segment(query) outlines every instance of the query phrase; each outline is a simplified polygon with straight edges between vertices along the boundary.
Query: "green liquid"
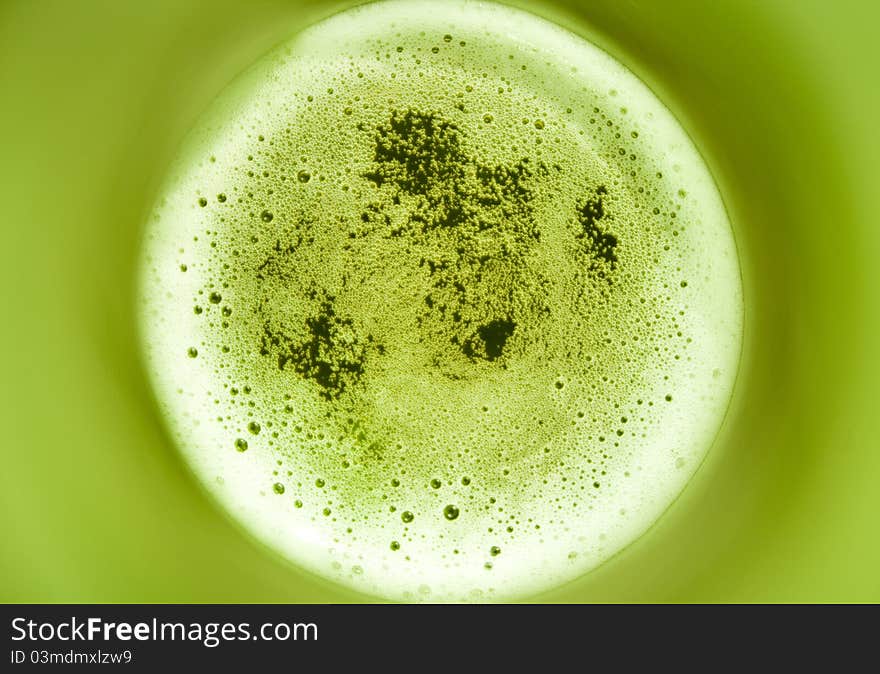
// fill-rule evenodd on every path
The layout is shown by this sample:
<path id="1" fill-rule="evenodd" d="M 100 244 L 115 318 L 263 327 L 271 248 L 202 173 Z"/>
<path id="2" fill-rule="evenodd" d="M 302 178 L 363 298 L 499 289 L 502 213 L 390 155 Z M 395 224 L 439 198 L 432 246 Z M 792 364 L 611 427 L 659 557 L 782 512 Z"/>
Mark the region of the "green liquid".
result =
<path id="1" fill-rule="evenodd" d="M 501 6 L 447 3 L 442 19 L 428 2 L 387 2 L 345 12 L 308 30 L 273 52 L 224 92 L 184 148 L 156 212 L 145 265 L 144 317 L 154 381 L 188 459 L 222 503 L 254 533 L 297 564 L 366 592 L 408 600 L 502 599 L 543 589 L 587 572 L 641 534 L 678 494 L 708 449 L 727 405 L 739 352 L 741 299 L 735 249 L 720 198 L 697 152 L 665 108 L 627 70 L 587 43 L 530 15 Z"/>

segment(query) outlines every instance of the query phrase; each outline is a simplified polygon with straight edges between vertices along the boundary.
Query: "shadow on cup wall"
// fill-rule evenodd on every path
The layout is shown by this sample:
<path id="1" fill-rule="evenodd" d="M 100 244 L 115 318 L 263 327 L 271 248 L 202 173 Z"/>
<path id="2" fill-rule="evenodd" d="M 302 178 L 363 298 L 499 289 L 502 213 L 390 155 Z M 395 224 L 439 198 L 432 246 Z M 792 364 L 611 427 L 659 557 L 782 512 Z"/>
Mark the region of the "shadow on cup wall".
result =
<path id="1" fill-rule="evenodd" d="M 828 465 L 840 451 L 839 426 L 864 335 L 855 316 L 862 289 L 844 159 L 811 67 L 814 54 L 770 11 L 734 3 L 573 1 L 566 3 L 511 2 L 577 30 L 632 68 L 668 103 L 703 152 L 718 181 L 733 221 L 743 267 L 746 309 L 744 353 L 734 399 L 716 445 L 684 493 L 649 533 L 590 575 L 536 598 L 545 601 L 658 601 L 855 599 L 856 585 L 822 586 L 823 547 L 837 544 L 826 519 L 840 512 L 824 506 L 821 486 Z M 38 431 L 41 444 L 56 446 L 72 435 L 96 438 L 75 457 L 33 458 L 29 470 L 61 472 L 70 478 L 45 497 L 46 512 L 77 507 L 91 524 L 85 532 L 64 531 L 65 522 L 42 518 L 40 536 L 55 537 L 53 545 L 26 534 L 30 554 L 66 555 L 63 574 L 41 560 L 31 572 L 42 594 L 16 597 L 21 600 L 154 601 L 358 601 L 361 597 L 299 571 L 255 545 L 201 493 L 167 435 L 140 362 L 135 300 L 143 222 L 179 141 L 216 93 L 238 72 L 299 26 L 353 3 L 264 1 L 255 3 L 167 3 L 162 7 L 55 7 L 41 28 L 48 40 L 69 41 L 70 63 L 55 64 L 31 103 L 68 101 L 66 128 L 56 122 L 43 159 L 59 179 L 69 174 L 64 203 L 49 207 L 57 218 L 57 259 L 41 261 L 63 278 L 51 334 L 39 336 L 71 408 L 56 424 Z M 100 48 L 80 58 L 65 23 L 88 26 L 89 14 L 107 29 L 75 37 L 100 40 Z M 69 362 L 53 341 L 75 341 L 87 356 Z M 6 495 L 11 509 L 35 500 L 22 489 Z M 53 380 L 49 374 L 32 385 L 35 401 Z M 130 87 L 134 77 L 137 93 L 113 97 L 114 87 Z M 78 385 L 80 376 L 93 382 L 87 391 Z"/>

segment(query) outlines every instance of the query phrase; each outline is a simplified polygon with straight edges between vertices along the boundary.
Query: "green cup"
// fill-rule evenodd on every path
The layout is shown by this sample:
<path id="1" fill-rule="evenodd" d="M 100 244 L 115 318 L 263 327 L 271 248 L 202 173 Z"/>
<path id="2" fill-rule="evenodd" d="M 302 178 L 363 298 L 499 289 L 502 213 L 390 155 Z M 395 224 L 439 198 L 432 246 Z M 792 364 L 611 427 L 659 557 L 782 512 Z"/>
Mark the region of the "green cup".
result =
<path id="1" fill-rule="evenodd" d="M 200 490 L 165 431 L 142 366 L 136 324 L 136 282 L 143 224 L 175 149 L 201 112 L 233 76 L 294 30 L 352 3 L 268 1 L 249 3 L 193 1 L 117 5 L 9 2 L 0 11 L 0 148 L 0 188 L 8 237 L 3 268 L 8 324 L 4 339 L 7 425 L 14 430 L 0 478 L 2 600 L 96 602 L 342 602 L 368 599 L 309 575 L 256 544 Z M 880 359 L 870 340 L 880 321 L 880 289 L 874 269 L 880 243 L 870 200 L 879 171 L 880 140 L 873 124 L 880 110 L 872 78 L 878 54 L 869 32 L 879 12 L 855 0 L 833 9 L 814 3 L 595 2 L 512 2 L 580 33 L 616 57 L 649 84 L 689 131 L 716 178 L 733 224 L 744 275 L 745 346 L 731 407 L 710 454 L 680 497 L 651 530 L 597 570 L 533 599 L 547 601 L 880 601 L 879 469 L 873 383 L 880 380 Z"/>

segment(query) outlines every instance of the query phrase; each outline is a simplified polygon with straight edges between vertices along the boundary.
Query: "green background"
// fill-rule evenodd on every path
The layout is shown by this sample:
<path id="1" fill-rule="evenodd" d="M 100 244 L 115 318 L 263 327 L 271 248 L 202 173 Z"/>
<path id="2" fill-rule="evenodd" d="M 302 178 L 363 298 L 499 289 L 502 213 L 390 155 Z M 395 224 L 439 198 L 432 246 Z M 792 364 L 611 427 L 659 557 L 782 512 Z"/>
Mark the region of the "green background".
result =
<path id="1" fill-rule="evenodd" d="M 251 540 L 203 495 L 165 434 L 139 361 L 133 297 L 142 223 L 176 146 L 215 94 L 239 71 L 301 24 L 340 7 L 335 2 L 156 0 L 150 2 L 0 0 L 0 221 L 2 225 L 2 415 L 7 434 L 0 477 L 0 600 L 30 602 L 339 602 L 365 599 L 293 568 Z M 880 355 L 876 346 L 880 315 L 880 234 L 874 204 L 880 182 L 880 49 L 875 34 L 880 12 L 870 1 L 569 0 L 560 4 L 517 3 L 577 29 L 618 57 L 650 84 L 690 130 L 715 174 L 731 213 L 742 258 L 746 307 L 746 344 L 735 397 L 716 446 L 686 491 L 649 533 L 591 575 L 536 598 L 545 601 L 880 601 Z"/>

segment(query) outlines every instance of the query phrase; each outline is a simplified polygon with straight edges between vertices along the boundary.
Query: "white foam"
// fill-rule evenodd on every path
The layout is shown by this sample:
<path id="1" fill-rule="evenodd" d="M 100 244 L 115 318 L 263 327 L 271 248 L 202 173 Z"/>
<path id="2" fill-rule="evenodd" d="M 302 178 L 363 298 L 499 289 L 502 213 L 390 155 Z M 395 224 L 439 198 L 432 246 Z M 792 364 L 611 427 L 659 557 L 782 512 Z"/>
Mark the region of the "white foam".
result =
<path id="1" fill-rule="evenodd" d="M 681 491 L 709 449 L 727 406 L 739 357 L 742 303 L 736 250 L 721 198 L 698 152 L 672 115 L 632 73 L 592 44 L 530 14 L 491 3 L 447 2 L 439 13 L 434 2 L 378 2 L 339 14 L 293 37 L 232 84 L 209 110 L 183 148 L 149 226 L 143 273 L 143 334 L 151 375 L 174 436 L 205 487 L 256 537 L 298 565 L 366 593 L 414 601 L 500 600 L 527 595 L 570 580 L 597 566 L 646 531 Z M 422 283 L 414 271 L 378 243 L 351 262 L 341 251 L 334 223 L 382 196 L 362 177 L 373 161 L 371 140 L 392 109 L 438 111 L 454 121 L 469 152 L 488 163 L 509 164 L 522 156 L 560 167 L 565 180 L 536 181 L 536 214 L 545 235 L 527 263 L 549 279 L 556 320 L 542 323 L 506 368 L 449 357 L 444 375 L 423 366 L 431 351 L 414 340 L 406 289 Z M 340 310 L 368 323 L 389 346 L 356 392 L 328 404 L 313 381 L 279 370 L 273 358 L 258 354 L 259 300 L 295 328 L 309 312 L 304 285 L 317 279 L 337 292 L 348 269 L 369 278 L 338 300 Z M 610 219 L 604 223 L 619 238 L 619 266 L 613 284 L 585 279 L 564 259 L 573 205 L 597 183 L 607 184 Z M 257 281 L 254 271 L 276 240 L 297 233 L 296 218 L 305 212 L 320 214 L 316 245 L 299 244 L 294 279 Z M 353 432 L 339 430 L 350 413 L 364 422 Z M 568 344 L 595 358 L 588 363 L 566 353 Z M 442 515 L 448 503 L 460 508 L 453 522 Z M 274 213 L 272 223 L 261 222 L 262 203 Z M 587 299 L 579 305 L 568 298 L 582 289 Z M 235 439 L 247 439 L 248 451 L 236 452 Z M 262 424 L 256 436 L 246 429 L 251 420 Z M 207 297 L 213 290 L 224 296 L 216 306 Z"/>

